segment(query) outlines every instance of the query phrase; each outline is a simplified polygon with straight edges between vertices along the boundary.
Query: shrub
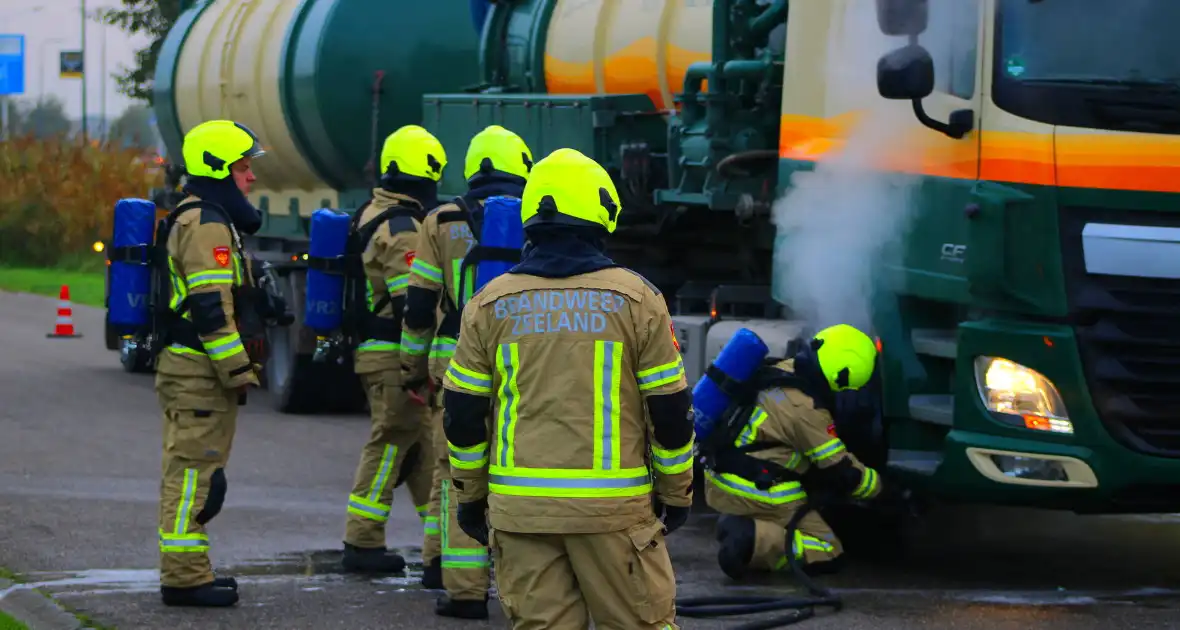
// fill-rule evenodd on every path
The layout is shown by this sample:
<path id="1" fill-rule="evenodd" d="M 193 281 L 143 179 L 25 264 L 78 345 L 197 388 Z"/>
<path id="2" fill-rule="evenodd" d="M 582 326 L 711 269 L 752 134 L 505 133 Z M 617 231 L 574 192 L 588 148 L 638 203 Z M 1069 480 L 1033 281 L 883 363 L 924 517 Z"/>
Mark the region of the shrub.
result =
<path id="1" fill-rule="evenodd" d="M 50 266 L 77 260 L 98 240 L 110 241 L 114 202 L 123 197 L 147 197 L 151 188 L 162 186 L 162 174 L 152 164 L 144 162 L 138 152 L 109 145 L 62 138 L 40 139 L 26 137 L 0 142 L 0 263 L 24 266 Z"/>

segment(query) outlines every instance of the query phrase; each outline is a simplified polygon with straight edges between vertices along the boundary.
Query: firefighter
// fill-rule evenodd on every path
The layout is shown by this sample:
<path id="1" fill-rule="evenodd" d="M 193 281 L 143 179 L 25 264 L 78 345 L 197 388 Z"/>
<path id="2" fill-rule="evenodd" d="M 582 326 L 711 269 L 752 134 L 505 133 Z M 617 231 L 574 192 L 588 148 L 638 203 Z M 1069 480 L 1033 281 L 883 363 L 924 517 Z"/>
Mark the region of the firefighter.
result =
<path id="1" fill-rule="evenodd" d="M 187 177 L 183 190 L 186 197 L 167 220 L 167 232 L 161 234 L 166 259 L 157 261 L 163 295 L 156 305 L 166 316 L 161 319 L 160 338 L 167 344 L 158 358 L 155 386 L 163 413 L 163 468 L 159 512 L 160 580 L 162 601 L 169 606 L 232 606 L 239 600 L 235 579 L 214 577 L 208 554 L 209 543 L 205 527 L 221 510 L 227 491 L 226 467 L 234 437 L 238 407 L 249 386 L 258 386 L 257 369 L 243 342 L 246 330 L 238 326 L 246 310 L 234 297 L 255 284 L 239 235 L 255 233 L 261 226 L 261 214 L 246 198 L 255 179 L 250 162 L 265 153 L 256 134 L 233 121 L 215 120 L 196 125 L 184 138 L 182 151 Z"/>
<path id="2" fill-rule="evenodd" d="M 378 187 L 374 188 L 372 200 L 361 209 L 356 232 L 368 237 L 368 243 L 359 243 L 367 284 L 367 308 L 359 322 L 361 340 L 355 352 L 355 368 L 366 390 L 371 416 L 371 434 L 362 451 L 348 503 L 344 543 L 343 567 L 346 571 L 364 573 L 399 573 L 405 568 L 404 558 L 385 549 L 385 529 L 390 513 L 394 488 L 406 482 L 420 518 L 425 522 L 424 545 L 428 547 L 432 536 L 429 503 L 433 475 L 431 453 L 433 449 L 428 412 L 419 392 L 404 387 L 400 369 L 400 344 L 405 293 L 414 256 L 418 229 L 428 210 L 437 205 L 437 186 L 447 161 L 441 142 L 420 126 L 409 125 L 396 130 L 383 143 L 380 160 L 384 170 Z"/>
<path id="3" fill-rule="evenodd" d="M 723 571 L 733 579 L 741 579 L 750 570 L 775 571 L 789 569 L 788 552 L 804 563 L 804 570 L 811 575 L 837 571 L 842 563 L 842 544 L 818 512 L 806 514 L 791 541 L 786 540 L 786 525 L 809 497 L 803 486 L 816 492 L 867 500 L 876 497 L 883 488 L 876 470 L 862 465 L 837 436 L 830 409 L 834 408 L 835 393 L 861 389 L 873 375 L 877 352 L 873 340 L 853 326 L 837 325 L 818 332 L 798 355 L 773 366 L 787 375 L 786 385 L 760 391 L 748 421 L 735 441 L 735 447 L 757 444 L 769 447 L 740 457 L 754 459 L 754 472 L 767 470 L 766 461 L 797 475 L 763 490 L 757 487 L 740 465 L 725 466 L 722 470 L 706 470 L 706 502 L 722 515 L 717 524 L 718 560 Z"/>
<path id="4" fill-rule="evenodd" d="M 473 266 L 466 275 L 460 297 L 459 267 L 477 240 L 472 227 L 479 224 L 483 201 L 493 195 L 521 197 L 532 163 L 531 151 L 517 134 L 492 124 L 471 139 L 466 155 L 464 175 L 468 183 L 468 193 L 453 203 L 441 206 L 428 215 L 420 230 L 416 256 L 412 265 L 402 334 L 403 380 L 415 388 L 428 380 L 437 397 L 433 419 L 436 444 L 435 485 L 432 491 L 432 506 L 448 499 L 441 507 L 441 555 L 424 553 L 423 585 L 429 588 L 445 588 L 448 593 L 437 600 L 436 613 L 443 616 L 486 619 L 490 564 L 486 546 L 470 538 L 459 528 L 455 515 L 458 503 L 450 486 L 450 463 L 443 433 L 441 398 L 441 378 L 454 351 L 462 306 L 470 297 L 474 284 Z M 435 315 L 441 308 L 441 322 Z"/>
<path id="5" fill-rule="evenodd" d="M 603 253 L 605 237 L 615 230 L 621 209 L 617 190 L 603 167 L 573 149 L 561 149 L 535 164 L 524 192 L 522 211 L 527 241 L 521 263 L 477 292 L 462 313 L 457 349 L 444 378 L 445 435 L 448 441 L 459 526 L 470 536 L 492 547 L 500 602 L 514 629 L 607 627 L 640 629 L 675 628 L 675 579 L 663 536 L 685 523 L 692 498 L 693 427 L 683 365 L 664 298 L 642 276 L 616 264 Z"/>

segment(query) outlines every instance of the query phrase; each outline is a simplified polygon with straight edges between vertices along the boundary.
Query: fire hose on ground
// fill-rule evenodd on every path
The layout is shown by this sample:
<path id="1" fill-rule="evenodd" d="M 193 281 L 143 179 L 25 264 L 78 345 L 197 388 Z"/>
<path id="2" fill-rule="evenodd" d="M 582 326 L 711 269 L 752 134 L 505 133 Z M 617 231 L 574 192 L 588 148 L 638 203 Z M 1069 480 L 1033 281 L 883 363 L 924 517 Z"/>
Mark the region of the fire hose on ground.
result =
<path id="1" fill-rule="evenodd" d="M 764 620 L 754 621 L 738 626 L 733 630 L 763 630 L 784 627 L 812 618 L 817 607 L 824 607 L 839 611 L 843 605 L 842 600 L 828 589 L 822 586 L 803 570 L 803 564 L 794 553 L 788 553 L 787 557 L 790 568 L 795 577 L 810 595 L 806 597 L 794 597 L 747 595 L 691 597 L 676 599 L 677 615 L 692 618 L 711 618 L 748 615 L 789 610 L 788 614 Z M 792 516 L 786 527 L 786 537 L 788 550 L 803 517 L 819 507 L 808 502 Z"/>

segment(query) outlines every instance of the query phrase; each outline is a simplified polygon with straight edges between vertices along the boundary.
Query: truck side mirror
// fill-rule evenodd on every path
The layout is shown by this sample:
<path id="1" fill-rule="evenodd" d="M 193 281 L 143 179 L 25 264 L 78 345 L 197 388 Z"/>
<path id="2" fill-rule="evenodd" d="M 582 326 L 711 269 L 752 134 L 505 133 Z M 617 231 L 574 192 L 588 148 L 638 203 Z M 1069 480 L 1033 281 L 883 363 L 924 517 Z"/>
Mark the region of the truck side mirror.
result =
<path id="1" fill-rule="evenodd" d="M 886 99 L 897 100 L 906 100 L 921 99 L 930 95 L 934 89 L 934 62 L 929 52 L 920 45 L 912 44 L 892 51 L 881 57 L 877 65 L 877 81 L 879 94 Z"/>
<path id="2" fill-rule="evenodd" d="M 933 93 L 935 76 L 933 59 L 928 51 L 918 44 L 911 44 L 892 51 L 881 57 L 877 67 L 878 93 L 884 98 L 892 100 L 911 100 L 914 113 L 922 125 L 959 140 L 973 129 L 974 112 L 968 108 L 952 112 L 949 124 L 932 119 L 925 111 L 921 101 Z"/>
<path id="3" fill-rule="evenodd" d="M 879 28 L 883 34 L 890 36 L 917 36 L 926 30 L 928 22 L 928 0 L 876 0 L 876 9 Z"/>

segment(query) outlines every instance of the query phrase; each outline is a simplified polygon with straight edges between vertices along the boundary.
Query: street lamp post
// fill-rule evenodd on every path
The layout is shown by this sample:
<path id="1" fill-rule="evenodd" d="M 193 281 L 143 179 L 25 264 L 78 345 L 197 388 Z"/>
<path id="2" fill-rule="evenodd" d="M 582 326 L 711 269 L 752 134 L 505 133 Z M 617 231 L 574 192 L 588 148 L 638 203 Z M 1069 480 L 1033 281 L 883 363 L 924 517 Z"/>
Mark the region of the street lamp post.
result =
<path id="1" fill-rule="evenodd" d="M 81 129 L 83 142 L 88 141 L 87 119 L 87 81 L 89 73 L 89 69 L 86 62 L 86 30 L 87 25 L 86 0 L 80 0 L 81 34 L 82 77 L 81 78 L 81 105 L 82 109 L 81 116 Z"/>

